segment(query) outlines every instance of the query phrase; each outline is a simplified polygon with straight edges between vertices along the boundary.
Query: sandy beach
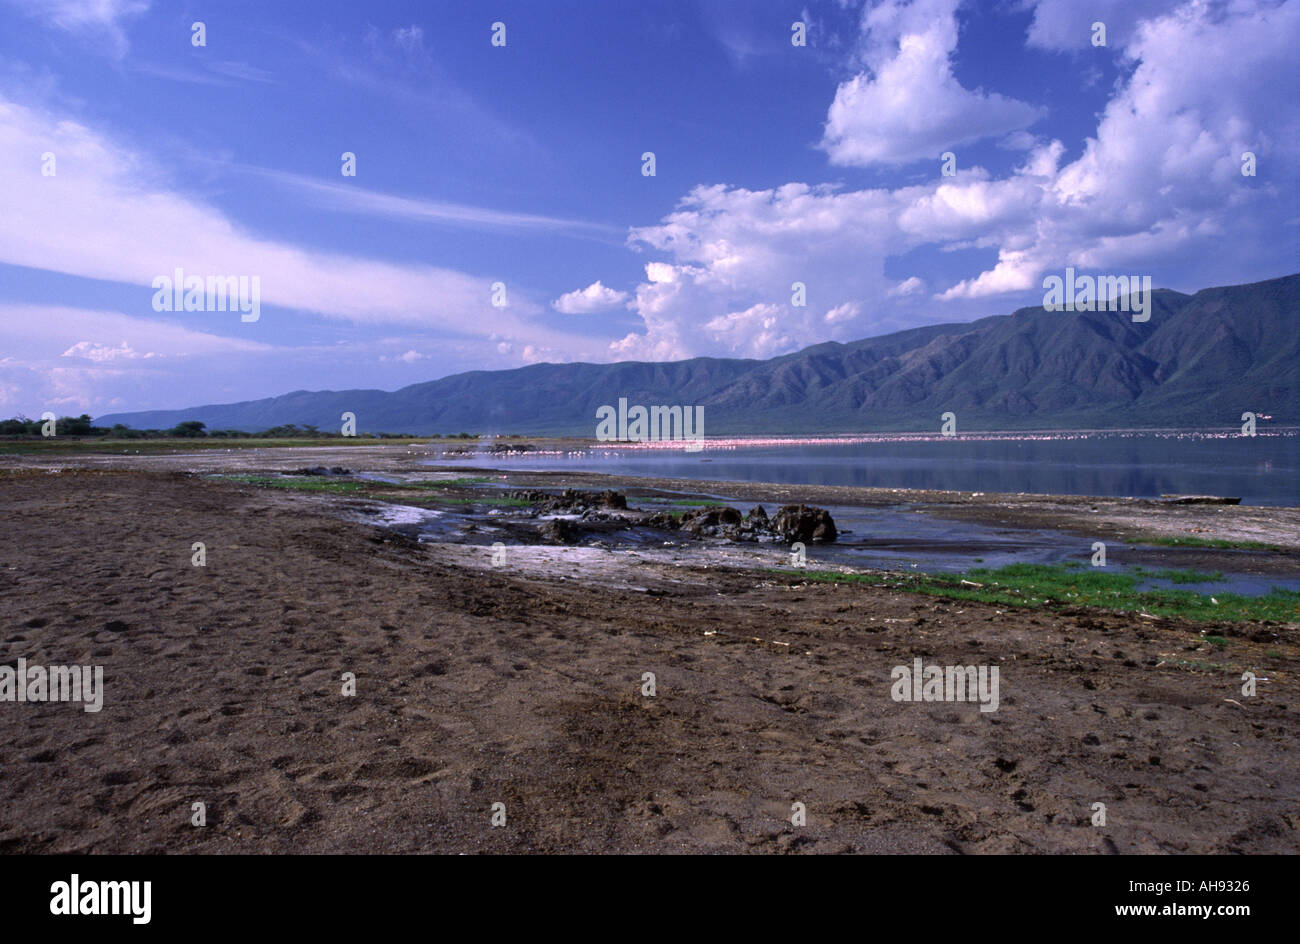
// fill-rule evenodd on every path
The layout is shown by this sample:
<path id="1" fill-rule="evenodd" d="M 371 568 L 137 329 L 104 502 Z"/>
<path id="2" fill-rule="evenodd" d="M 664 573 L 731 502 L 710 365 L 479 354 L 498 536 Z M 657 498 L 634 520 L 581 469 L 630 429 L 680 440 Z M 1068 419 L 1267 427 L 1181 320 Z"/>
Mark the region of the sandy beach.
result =
<path id="1" fill-rule="evenodd" d="M 518 542 L 495 564 L 491 547 L 459 537 L 419 541 L 409 527 L 385 526 L 382 501 L 263 487 L 207 474 L 286 471 L 317 464 L 391 475 L 453 475 L 406 446 L 220 453 L 197 456 L 9 456 L 0 468 L 2 661 L 104 666 L 103 711 L 62 703 L 0 703 L 0 851 L 13 852 L 661 852 L 1284 853 L 1300 850 L 1297 625 L 1278 621 L 1214 622 L 1110 613 L 1083 607 L 1025 609 L 911 593 L 894 587 L 810 582 L 720 541 L 631 551 Z M 1252 559 L 1261 574 L 1295 575 L 1300 547 L 1300 510 L 1079 498 L 910 494 L 938 514 L 1093 533 L 1185 533 L 1199 528 L 1280 548 Z M 996 664 L 1001 678 L 1000 706 L 892 701 L 891 669 L 918 659 L 943 665 Z M 897 503 L 887 490 L 713 484 L 739 502 Z M 701 488 L 692 483 L 541 473 L 510 475 L 511 487 L 648 490 Z M 1180 566 L 1216 566 L 1215 549 L 1177 549 Z M 1257 696 L 1241 695 L 1243 671 L 1260 677 Z M 206 826 L 191 826 L 193 803 L 205 804 Z M 205 544 L 206 566 L 192 566 L 192 543 Z M 806 825 L 792 825 L 792 804 L 806 807 Z M 490 825 L 495 803 L 504 804 L 505 826 Z M 355 675 L 355 696 L 342 694 L 344 672 Z M 1092 825 L 1099 802 L 1107 825 Z"/>

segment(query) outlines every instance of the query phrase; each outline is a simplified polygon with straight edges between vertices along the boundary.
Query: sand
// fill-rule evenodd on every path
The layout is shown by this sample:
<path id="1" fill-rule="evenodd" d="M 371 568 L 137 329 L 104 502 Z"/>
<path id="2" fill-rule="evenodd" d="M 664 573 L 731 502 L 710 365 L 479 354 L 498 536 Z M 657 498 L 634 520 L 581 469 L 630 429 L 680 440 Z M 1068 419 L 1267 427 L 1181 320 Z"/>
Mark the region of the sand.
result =
<path id="1" fill-rule="evenodd" d="M 47 461 L 0 473 L 0 662 L 103 665 L 104 710 L 88 714 L 75 704 L 0 703 L 0 851 L 7 853 L 633 852 L 1280 853 L 1300 850 L 1297 626 L 1197 623 L 1069 611 L 1013 611 L 880 588 L 811 584 L 732 561 L 725 567 L 576 548 L 524 548 L 495 568 L 485 548 L 419 543 L 371 522 L 348 500 L 229 484 L 186 474 L 171 460 L 135 464 Z M 891 668 L 913 661 L 1000 667 L 1000 708 L 987 714 L 971 703 L 897 703 L 890 698 Z M 254 466 L 334 463 L 264 452 Z M 1255 698 L 1240 694 L 1244 669 L 1262 677 Z M 206 544 L 207 566 L 191 566 L 192 542 Z M 191 826 L 194 802 L 206 804 L 206 826 Z M 806 805 L 807 825 L 791 825 L 793 803 Z M 356 696 L 342 695 L 343 673 L 356 674 Z M 506 825 L 491 826 L 493 803 L 504 803 Z M 1092 826 L 1095 803 L 1106 804 L 1106 826 Z M 644 673 L 655 674 L 656 695 L 642 695 Z M 1222 650 L 1204 641 L 1207 630 L 1228 639 Z"/>

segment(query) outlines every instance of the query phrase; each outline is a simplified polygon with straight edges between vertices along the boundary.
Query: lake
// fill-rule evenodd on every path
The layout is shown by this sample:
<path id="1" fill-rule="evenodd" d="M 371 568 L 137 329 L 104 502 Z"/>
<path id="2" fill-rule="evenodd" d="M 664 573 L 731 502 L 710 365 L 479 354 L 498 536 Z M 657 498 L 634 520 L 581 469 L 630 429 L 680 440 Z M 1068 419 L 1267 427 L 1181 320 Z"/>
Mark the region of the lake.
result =
<path id="1" fill-rule="evenodd" d="M 1248 437 L 1221 431 L 1140 432 L 1126 431 L 969 435 L 952 438 L 903 434 L 809 439 L 728 439 L 708 442 L 702 451 L 687 452 L 680 443 L 606 444 L 581 452 L 527 454 L 492 459 L 496 467 L 521 470 L 542 468 L 712 480 L 996 492 L 1017 492 L 1151 498 L 1170 493 L 1240 496 L 1244 505 L 1300 505 L 1300 430 L 1288 429 Z"/>

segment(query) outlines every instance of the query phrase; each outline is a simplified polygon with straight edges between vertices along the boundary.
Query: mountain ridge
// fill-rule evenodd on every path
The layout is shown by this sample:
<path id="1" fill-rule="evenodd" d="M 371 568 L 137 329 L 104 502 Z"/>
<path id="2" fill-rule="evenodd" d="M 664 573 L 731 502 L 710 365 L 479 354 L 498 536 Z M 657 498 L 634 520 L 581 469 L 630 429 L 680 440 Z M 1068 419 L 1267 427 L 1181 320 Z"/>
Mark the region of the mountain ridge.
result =
<path id="1" fill-rule="evenodd" d="M 469 371 L 392 390 L 295 391 L 270 398 L 179 409 L 107 414 L 95 420 L 100 425 L 123 423 L 139 428 L 169 428 L 184 420 L 200 420 L 210 428 L 255 431 L 290 423 L 336 429 L 343 411 L 356 413 L 358 431 L 428 434 L 454 432 L 594 435 L 596 408 L 625 396 L 631 404 L 704 405 L 706 435 L 818 433 L 936 429 L 942 412 L 955 412 L 959 430 L 1222 426 L 1238 424 L 1244 411 L 1266 412 L 1294 421 L 1300 401 L 1300 335 L 1294 320 L 1300 309 L 1300 273 L 1243 285 L 1206 288 L 1189 295 L 1166 289 L 1152 291 L 1150 321 L 1134 324 L 1128 312 L 1048 312 L 1039 307 L 957 323 L 924 326 L 851 342 L 824 342 L 767 360 L 702 357 L 670 362 L 546 363 L 499 371 Z"/>

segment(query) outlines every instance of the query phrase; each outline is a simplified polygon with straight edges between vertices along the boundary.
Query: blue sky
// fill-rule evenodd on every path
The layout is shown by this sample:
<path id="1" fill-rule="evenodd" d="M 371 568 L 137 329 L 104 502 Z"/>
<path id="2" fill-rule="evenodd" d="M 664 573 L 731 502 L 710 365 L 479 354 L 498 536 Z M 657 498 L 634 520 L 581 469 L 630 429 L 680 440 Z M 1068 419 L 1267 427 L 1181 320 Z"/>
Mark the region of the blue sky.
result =
<path id="1" fill-rule="evenodd" d="M 1177 2 L 1154 0 L 910 0 L 755 2 L 167 2 L 143 0 L 0 0 L 0 414 L 103 413 L 251 399 L 300 389 L 393 388 L 458 372 L 552 361 L 773 356 L 826 340 L 847 341 L 923 324 L 968 320 L 1042 302 L 1042 278 L 1071 266 L 1084 272 L 1151 275 L 1156 285 L 1187 291 L 1284 275 L 1298 268 L 1300 124 L 1294 51 L 1300 47 L 1300 2 Z M 252 324 L 229 312 L 155 312 L 151 281 L 181 266 L 187 274 L 259 277 L 262 315 Z M 491 305 L 492 283 L 505 283 L 507 306 Z M 356 177 L 341 175 L 343 152 L 356 154 Z M 1240 174 L 1244 151 L 1256 154 L 1256 176 Z M 806 284 L 806 305 L 792 305 L 791 282 Z M 955 154 L 957 176 L 941 175 L 943 152 Z M 655 152 L 656 176 L 642 175 L 643 152 Z M 807 46 L 790 43 L 795 21 L 805 24 Z M 493 22 L 505 23 L 505 46 L 491 45 Z M 1093 45 L 1093 22 L 1106 24 L 1106 46 Z M 206 46 L 192 44 L 193 23 L 205 25 Z"/>

